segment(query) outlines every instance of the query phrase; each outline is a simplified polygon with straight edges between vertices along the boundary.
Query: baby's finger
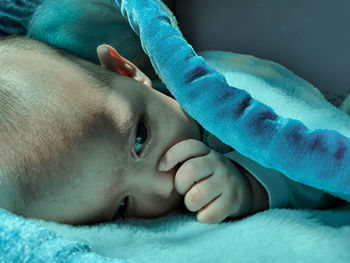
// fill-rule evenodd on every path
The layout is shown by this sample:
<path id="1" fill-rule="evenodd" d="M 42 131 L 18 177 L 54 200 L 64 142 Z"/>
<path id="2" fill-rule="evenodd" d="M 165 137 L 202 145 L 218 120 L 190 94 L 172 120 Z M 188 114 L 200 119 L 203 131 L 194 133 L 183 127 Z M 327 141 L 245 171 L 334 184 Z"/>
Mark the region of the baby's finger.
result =
<path id="1" fill-rule="evenodd" d="M 199 182 L 204 179 L 213 174 L 216 166 L 213 163 L 212 159 L 206 157 L 210 155 L 204 156 L 190 159 L 183 163 L 177 171 L 175 176 L 175 180 L 174 182 L 176 191 L 181 194 L 184 195 L 194 184 Z"/>
<path id="2" fill-rule="evenodd" d="M 213 181 L 213 176 L 211 176 L 199 182 L 192 186 L 190 190 L 186 193 L 184 200 L 184 201 L 186 208 L 192 212 L 198 211 L 199 210 L 207 205 L 212 201 L 222 194 L 222 188 L 218 186 L 218 184 L 214 179 Z"/>
<path id="3" fill-rule="evenodd" d="M 203 142 L 193 139 L 189 139 L 180 142 L 171 147 L 166 153 L 162 156 L 158 165 L 158 171 L 166 171 L 170 170 L 174 167 L 179 163 L 184 161 L 190 158 L 202 156 L 208 154 L 210 150 Z"/>
<path id="4" fill-rule="evenodd" d="M 201 209 L 197 214 L 197 220 L 203 223 L 217 223 L 222 221 L 227 218 L 230 214 L 231 205 L 223 195 L 221 195 L 213 201 L 207 206 Z"/>

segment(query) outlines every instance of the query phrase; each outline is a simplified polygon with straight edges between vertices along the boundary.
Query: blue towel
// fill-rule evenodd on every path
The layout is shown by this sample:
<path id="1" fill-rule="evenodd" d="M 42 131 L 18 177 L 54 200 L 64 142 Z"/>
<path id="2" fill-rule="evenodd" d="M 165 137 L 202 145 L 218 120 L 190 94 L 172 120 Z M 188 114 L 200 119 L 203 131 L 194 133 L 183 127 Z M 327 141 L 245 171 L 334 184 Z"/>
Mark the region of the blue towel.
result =
<path id="1" fill-rule="evenodd" d="M 350 138 L 336 130 L 320 129 L 308 129 L 302 121 L 283 117 L 277 114 L 268 106 L 252 98 L 249 93 L 231 86 L 227 83 L 223 75 L 207 65 L 204 59 L 196 54 L 190 45 L 184 40 L 180 31 L 172 26 L 169 17 L 162 9 L 159 0 L 117 0 L 116 2 L 120 8 L 122 13 L 128 20 L 133 30 L 140 36 L 142 47 L 149 56 L 154 67 L 171 92 L 183 108 L 207 130 L 242 154 L 266 167 L 277 170 L 294 180 L 335 194 L 350 199 Z M 271 85 L 280 85 L 271 77 Z M 295 80 L 296 84 L 304 85 L 306 84 Z"/>

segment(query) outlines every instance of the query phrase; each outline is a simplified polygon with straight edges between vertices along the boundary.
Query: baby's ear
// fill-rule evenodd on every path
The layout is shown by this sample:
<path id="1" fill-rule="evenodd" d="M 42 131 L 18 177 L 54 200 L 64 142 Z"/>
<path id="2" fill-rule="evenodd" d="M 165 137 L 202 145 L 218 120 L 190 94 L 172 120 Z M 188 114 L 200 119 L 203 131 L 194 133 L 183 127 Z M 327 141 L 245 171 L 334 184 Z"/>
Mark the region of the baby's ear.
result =
<path id="1" fill-rule="evenodd" d="M 131 62 L 123 57 L 112 47 L 106 44 L 102 44 L 97 47 L 97 52 L 99 60 L 100 60 L 101 66 L 111 71 L 134 79 L 139 82 L 144 84 L 149 87 L 152 87 L 152 83 L 150 79 L 137 67 Z"/>

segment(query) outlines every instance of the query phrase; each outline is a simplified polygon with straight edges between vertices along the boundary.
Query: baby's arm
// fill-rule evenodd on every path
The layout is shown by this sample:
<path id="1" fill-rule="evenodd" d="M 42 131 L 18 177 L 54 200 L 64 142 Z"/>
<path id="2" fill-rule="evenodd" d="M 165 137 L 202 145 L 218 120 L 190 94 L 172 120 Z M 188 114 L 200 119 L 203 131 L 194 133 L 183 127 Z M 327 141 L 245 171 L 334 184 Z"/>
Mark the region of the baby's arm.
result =
<path id="1" fill-rule="evenodd" d="M 199 141 L 190 139 L 179 142 L 168 150 L 163 157 L 159 165 L 159 170 L 164 171 L 170 170 L 178 164 L 181 164 L 175 176 L 175 187 L 177 191 L 185 196 L 184 200 L 186 208 L 193 212 L 197 212 L 197 217 L 199 221 L 207 223 L 216 223 L 221 221 L 228 217 L 237 217 L 263 210 L 268 208 L 268 200 L 266 191 L 263 187 L 257 180 L 241 167 L 236 167 L 233 162 L 219 153 L 209 148 L 203 143 Z M 165 166 L 161 167 L 162 162 Z"/>
<path id="2" fill-rule="evenodd" d="M 252 198 L 252 203 L 250 211 L 251 214 L 266 210 L 269 208 L 269 201 L 268 194 L 264 186 L 247 170 L 241 166 L 237 163 L 236 163 L 231 160 L 236 166 L 240 171 L 249 181 L 251 186 Z"/>

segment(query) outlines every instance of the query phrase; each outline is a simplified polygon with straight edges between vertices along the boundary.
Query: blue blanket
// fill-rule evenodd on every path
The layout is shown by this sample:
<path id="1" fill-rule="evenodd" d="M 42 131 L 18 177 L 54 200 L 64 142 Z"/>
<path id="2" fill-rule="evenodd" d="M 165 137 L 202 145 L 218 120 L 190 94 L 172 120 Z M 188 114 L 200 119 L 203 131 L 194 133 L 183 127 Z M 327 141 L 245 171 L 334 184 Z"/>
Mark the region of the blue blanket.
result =
<path id="1" fill-rule="evenodd" d="M 227 83 L 224 76 L 206 64 L 204 59 L 196 54 L 192 48 L 183 38 L 180 31 L 172 26 L 169 16 L 162 9 L 159 1 L 155 0 L 144 1 L 140 0 L 117 1 L 122 13 L 129 21 L 132 28 L 140 37 L 143 48 L 149 56 L 154 67 L 173 95 L 184 109 L 210 132 L 242 154 L 269 168 L 277 170 L 294 180 L 333 193 L 350 201 L 350 134 L 344 134 L 337 130 L 308 128 L 301 120 L 287 118 L 277 114 L 273 109 L 257 100 L 253 99 L 248 92 L 231 86 Z M 295 86 L 308 84 L 289 73 L 284 74 L 286 69 L 280 68 L 281 75 L 292 77 L 287 80 Z M 279 87 L 286 79 L 272 77 L 266 80 L 272 86 Z M 349 129 L 350 121 L 345 128 Z"/>

